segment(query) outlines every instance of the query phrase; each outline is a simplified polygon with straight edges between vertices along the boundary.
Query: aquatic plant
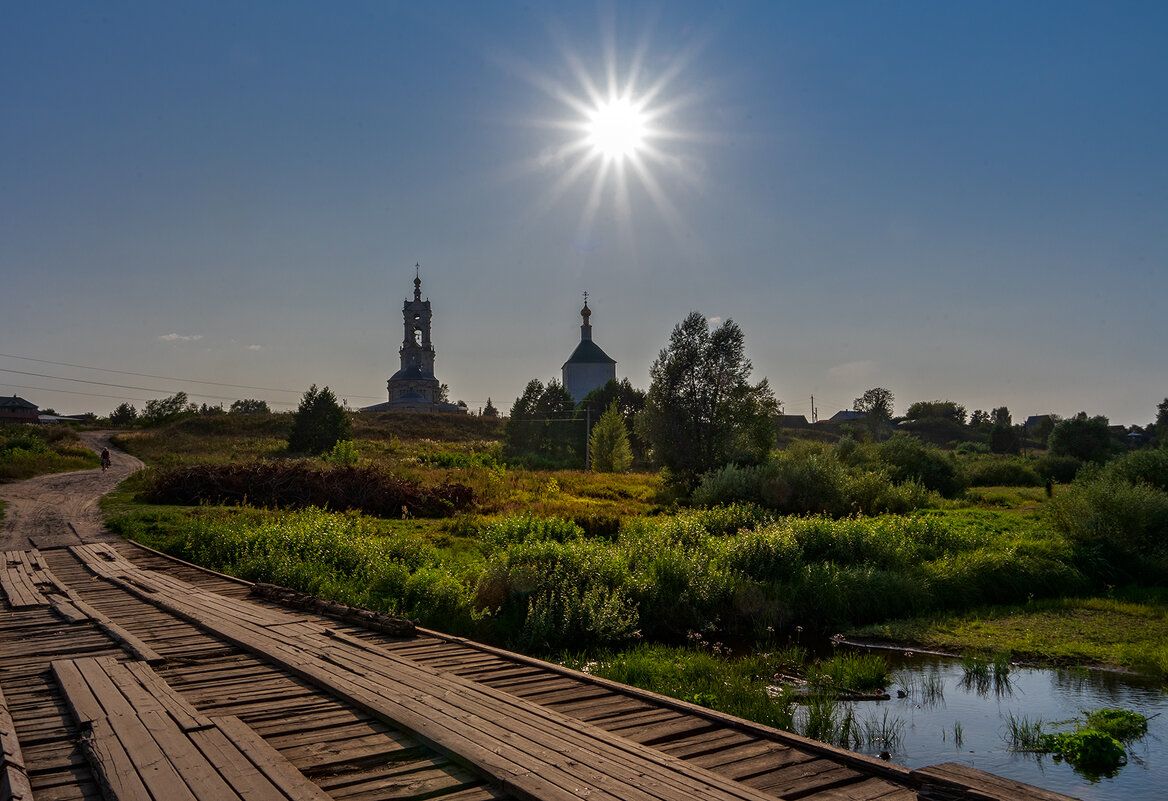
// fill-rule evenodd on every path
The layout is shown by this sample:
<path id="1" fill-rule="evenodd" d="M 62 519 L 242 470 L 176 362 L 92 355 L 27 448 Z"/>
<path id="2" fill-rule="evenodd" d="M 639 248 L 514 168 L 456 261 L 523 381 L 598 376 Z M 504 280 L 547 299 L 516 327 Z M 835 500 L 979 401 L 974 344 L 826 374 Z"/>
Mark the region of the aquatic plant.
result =
<path id="1" fill-rule="evenodd" d="M 1007 721 L 1009 729 L 1006 739 L 1013 749 L 1054 754 L 1056 759 L 1065 759 L 1075 770 L 1093 781 L 1102 776 L 1113 776 L 1127 761 L 1125 744 L 1140 739 L 1147 733 L 1147 718 L 1140 714 L 1129 710 L 1103 708 L 1084 712 L 1083 720 L 1073 721 L 1075 729 L 1064 732 L 1044 733 L 1042 720 L 1029 721 L 1026 717 L 1016 718 L 1011 712 Z"/>

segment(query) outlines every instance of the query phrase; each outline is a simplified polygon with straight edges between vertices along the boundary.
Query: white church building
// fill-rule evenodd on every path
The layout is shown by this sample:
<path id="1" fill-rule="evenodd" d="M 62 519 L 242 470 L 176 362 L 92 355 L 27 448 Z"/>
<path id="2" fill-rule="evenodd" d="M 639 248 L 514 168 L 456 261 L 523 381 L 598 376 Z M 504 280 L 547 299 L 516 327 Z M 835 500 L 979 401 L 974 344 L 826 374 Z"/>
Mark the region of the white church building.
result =
<path id="1" fill-rule="evenodd" d="M 578 405 L 592 391 L 603 386 L 616 377 L 616 361 L 609 357 L 592 339 L 592 328 L 590 322 L 591 311 L 588 306 L 586 292 L 585 303 L 580 313 L 583 319 L 580 342 L 562 368 L 562 384 Z"/>

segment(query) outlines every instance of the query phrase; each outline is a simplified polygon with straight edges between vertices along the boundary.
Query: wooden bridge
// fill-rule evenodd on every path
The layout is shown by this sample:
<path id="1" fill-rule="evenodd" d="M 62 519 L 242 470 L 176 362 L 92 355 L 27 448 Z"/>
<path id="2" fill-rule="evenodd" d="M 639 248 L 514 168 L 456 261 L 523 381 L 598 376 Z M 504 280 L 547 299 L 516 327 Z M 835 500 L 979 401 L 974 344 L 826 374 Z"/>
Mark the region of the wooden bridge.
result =
<path id="1" fill-rule="evenodd" d="M 590 801 L 851 801 L 1066 799 L 1062 796 L 952 763 L 915 771 L 571 670 L 427 630 L 411 636 L 287 607 L 256 596 L 251 585 L 204 571 L 127 542 L 0 553 L 0 582 L 6 603 L 0 616 L 0 799 L 132 799 L 136 801 L 337 799 L 347 801 L 388 799 Z"/>

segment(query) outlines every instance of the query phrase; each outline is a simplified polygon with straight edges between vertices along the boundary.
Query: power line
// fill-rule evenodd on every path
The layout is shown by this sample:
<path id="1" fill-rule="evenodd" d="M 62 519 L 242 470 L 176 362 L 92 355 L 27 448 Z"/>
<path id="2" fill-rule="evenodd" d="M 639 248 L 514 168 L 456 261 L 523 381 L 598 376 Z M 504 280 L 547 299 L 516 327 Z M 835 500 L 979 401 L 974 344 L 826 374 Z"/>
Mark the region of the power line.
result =
<path id="1" fill-rule="evenodd" d="M 302 394 L 302 390 L 297 390 L 244 385 L 198 379 L 182 378 L 97 367 L 0 353 L 0 357 L 11 358 L 59 366 L 65 366 L 96 371 L 150 378 L 186 383 L 207 384 L 221 387 L 296 394 Z M 67 381 L 78 381 L 114 387 L 154 392 L 165 392 L 163 390 L 79 379 L 0 368 L 3 371 Z M 346 393 L 338 393 L 348 397 L 364 399 L 376 399 L 381 396 L 368 396 Z M 232 400 L 232 398 L 217 398 L 216 399 Z M 202 397 L 216 397 L 207 395 Z"/>
<path id="2" fill-rule="evenodd" d="M 123 395 L 112 395 L 84 392 L 73 390 L 54 388 L 53 389 L 42 387 L 6 383 L 2 385 L 11 388 L 35 391 L 60 393 L 127 401 L 133 401 L 144 402 L 151 399 L 143 398 L 128 398 Z M 194 393 L 189 397 L 214 400 L 235 400 L 233 399 L 210 396 Z M 273 401 L 272 404 L 289 407 L 296 406 L 294 402 Z"/>
<path id="3" fill-rule="evenodd" d="M 49 378 L 55 380 L 67 381 L 141 391 L 169 394 L 175 394 L 173 391 L 129 385 L 125 385 L 99 381 L 64 377 L 32 372 L 0 368 L 0 372 L 12 373 L 22 375 Z M 219 400 L 232 400 L 228 398 L 205 395 L 199 397 L 207 397 Z"/>
<path id="4" fill-rule="evenodd" d="M 186 382 L 187 383 L 197 383 L 236 388 L 251 389 L 263 391 L 299 393 L 299 390 L 293 390 L 224 383 L 215 381 L 185 378 L 179 378 L 97 367 L 48 360 L 0 353 L 0 357 L 11 358 L 59 366 L 64 366 L 119 374 Z"/>

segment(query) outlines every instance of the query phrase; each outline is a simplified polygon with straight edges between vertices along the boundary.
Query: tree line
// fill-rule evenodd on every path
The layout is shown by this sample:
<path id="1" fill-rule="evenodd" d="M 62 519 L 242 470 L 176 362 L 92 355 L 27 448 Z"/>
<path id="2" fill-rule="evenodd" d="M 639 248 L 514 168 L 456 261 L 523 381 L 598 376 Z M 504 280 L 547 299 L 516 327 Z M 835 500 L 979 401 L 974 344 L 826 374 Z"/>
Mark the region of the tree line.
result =
<path id="1" fill-rule="evenodd" d="M 531 381 L 514 404 L 506 430 L 507 456 L 535 467 L 580 467 L 590 451 L 594 469 L 620 471 L 634 465 L 662 468 L 669 483 L 691 491 L 704 475 L 727 464 L 747 466 L 764 462 L 776 442 L 780 405 L 765 379 L 751 383 L 752 364 L 745 356 L 743 331 L 730 319 L 713 328 L 702 314 L 693 312 L 677 325 L 650 370 L 650 388 L 645 393 L 628 382 L 612 380 L 577 404 L 559 381 Z M 949 399 L 912 402 L 902 417 L 895 416 L 893 392 L 876 386 L 855 399 L 852 409 L 863 416 L 840 427 L 840 433 L 879 443 L 904 432 L 927 443 L 978 452 L 1019 455 L 1025 447 L 1046 448 L 1053 455 L 1100 463 L 1134 446 L 1168 443 L 1168 398 L 1158 405 L 1155 423 L 1118 432 L 1105 417 L 1081 412 L 1065 420 L 1054 414 L 1037 416 L 1030 427 L 1014 422 L 1007 406 L 969 413 L 963 405 Z M 588 434 L 584 431 L 587 419 L 596 423 Z"/>

